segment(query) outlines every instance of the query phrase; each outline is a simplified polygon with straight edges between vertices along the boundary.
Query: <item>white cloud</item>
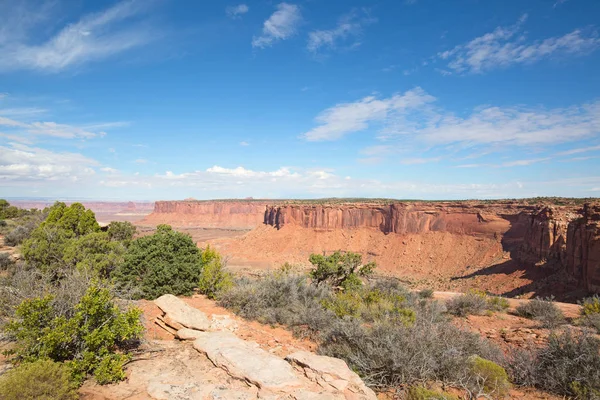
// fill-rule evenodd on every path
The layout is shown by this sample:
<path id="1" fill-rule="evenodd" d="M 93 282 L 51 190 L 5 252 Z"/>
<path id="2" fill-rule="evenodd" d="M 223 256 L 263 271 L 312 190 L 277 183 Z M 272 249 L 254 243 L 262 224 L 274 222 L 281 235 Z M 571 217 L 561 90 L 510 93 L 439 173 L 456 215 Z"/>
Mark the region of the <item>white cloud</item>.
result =
<path id="1" fill-rule="evenodd" d="M 249 143 L 245 141 L 243 141 L 239 142 L 240 147 L 241 146 L 245 146 L 244 147 L 251 145 Z"/>
<path id="2" fill-rule="evenodd" d="M 240 4 L 236 6 L 230 6 L 226 8 L 226 13 L 229 17 L 234 19 L 239 18 L 244 14 L 248 13 L 249 9 L 249 7 L 245 4 Z"/>
<path id="3" fill-rule="evenodd" d="M 117 169 L 109 167 L 101 167 L 100 170 L 109 174 L 116 174 L 120 172 Z"/>
<path id="4" fill-rule="evenodd" d="M 430 146 L 436 145 L 461 144 L 466 146 L 503 144 L 520 146 L 545 145 L 570 142 L 592 137 L 600 133 L 600 101 L 564 108 L 545 109 L 541 108 L 483 106 L 476 108 L 468 115 L 461 117 L 433 105 L 435 98 L 418 87 L 401 94 L 397 94 L 387 98 L 366 97 L 353 103 L 339 104 L 323 111 L 315 118 L 319 125 L 303 134 L 303 138 L 310 141 L 337 140 L 350 133 L 365 130 L 377 124 L 380 140 L 396 140 L 405 144 L 418 143 Z"/>
<path id="5" fill-rule="evenodd" d="M 597 146 L 592 146 L 581 148 L 577 148 L 564 151 L 558 153 L 556 154 L 560 156 L 578 154 L 587 152 L 596 151 L 600 150 L 600 145 L 595 145 Z"/>
<path id="6" fill-rule="evenodd" d="M 28 130 L 31 133 L 37 135 L 44 135 L 67 139 L 78 138 L 92 138 L 98 136 L 104 136 L 105 132 L 102 131 L 98 132 L 91 132 L 81 128 L 63 124 L 58 124 L 54 122 L 35 122 L 29 125 Z"/>
<path id="7" fill-rule="evenodd" d="M 525 166 L 533 165 L 532 164 L 549 160 L 551 159 L 547 157 L 545 158 L 530 159 L 518 160 L 502 163 L 501 166 L 504 167 Z"/>
<path id="8" fill-rule="evenodd" d="M 89 176 L 94 174 L 94 167 L 98 165 L 97 161 L 76 153 L 63 152 L 59 153 L 36 147 L 32 147 L 21 144 L 12 143 L 10 146 L 0 146 L 0 180 L 13 181 L 17 181 L 23 183 L 34 181 L 77 181 L 84 177 Z"/>
<path id="9" fill-rule="evenodd" d="M 590 53 L 600 47 L 600 39 L 596 31 L 586 31 L 578 29 L 559 37 L 552 37 L 542 40 L 528 41 L 521 28 L 527 17 L 526 13 L 516 24 L 508 27 L 498 27 L 493 31 L 470 41 L 465 44 L 459 45 L 450 50 L 438 53 L 439 58 L 448 62 L 447 66 L 450 70 L 460 73 L 482 73 L 488 70 L 519 64 L 530 64 L 545 58 L 562 55 L 571 56 L 578 56 Z M 447 70 L 440 70 L 447 74 Z"/>
<path id="10" fill-rule="evenodd" d="M 309 51 L 316 53 L 323 48 L 335 49 L 338 45 L 338 42 L 341 42 L 349 38 L 355 38 L 361 35 L 363 26 L 375 22 L 375 19 L 367 16 L 359 16 L 357 12 L 355 11 L 341 17 L 335 28 L 327 30 L 317 30 L 309 32 L 307 47 Z M 360 42 L 354 41 L 355 44 Z"/>
<path id="11" fill-rule="evenodd" d="M 314 141 L 337 140 L 348 134 L 366 129 L 370 123 L 386 120 L 395 114 L 401 114 L 420 107 L 436 99 L 424 92 L 421 88 L 417 87 L 402 94 L 397 94 L 389 98 L 380 100 L 373 96 L 366 97 L 354 103 L 345 103 L 339 104 L 324 111 L 317 116 L 316 120 L 320 125 L 301 135 L 308 141 Z"/>
<path id="12" fill-rule="evenodd" d="M 102 131 L 95 130 L 95 126 L 91 126 L 92 129 L 85 127 L 86 128 L 65 124 L 59 124 L 55 122 L 26 122 L 10 118 L 0 116 L 0 126 L 4 126 L 13 131 L 13 135 L 18 134 L 23 135 L 23 131 L 38 136 L 48 136 L 66 139 L 82 138 L 87 139 L 95 137 L 104 136 L 106 133 Z M 97 127 L 111 125 L 110 124 L 101 124 Z M 0 109 L 0 113 L 2 115 L 4 110 Z"/>
<path id="13" fill-rule="evenodd" d="M 139 158 L 141 159 L 136 159 L 134 162 L 137 164 L 144 164 L 148 163 L 148 160 L 144 159 Z"/>
<path id="14" fill-rule="evenodd" d="M 32 44 L 34 35 L 32 31 L 42 21 L 48 17 L 36 16 L 36 10 L 29 10 L 21 9 L 20 21 L 24 20 L 28 22 L 16 30 L 4 30 L 0 32 L 0 52 L 3 56 L 0 60 L 0 70 L 30 69 L 57 72 L 72 66 L 103 59 L 125 51 L 148 43 L 153 37 L 152 31 L 137 19 L 145 7 L 145 2 L 131 0 L 118 3 L 112 7 L 100 12 L 84 16 L 77 22 L 66 26 L 55 35 L 44 42 Z M 0 18 L 0 26 L 4 24 L 13 24 L 10 19 L 16 16 L 11 13 Z"/>
<path id="15" fill-rule="evenodd" d="M 408 165 L 414 165 L 430 163 L 435 162 L 439 162 L 441 159 L 441 157 L 429 157 L 431 158 L 423 157 L 415 157 L 411 158 L 405 158 L 401 160 L 401 164 Z"/>
<path id="16" fill-rule="evenodd" d="M 287 39 L 296 34 L 298 26 L 302 20 L 300 9 L 297 5 L 285 3 L 281 3 L 277 5 L 277 10 L 264 22 L 261 36 L 253 37 L 252 44 L 253 47 L 263 48 L 272 46 L 274 42 Z"/>

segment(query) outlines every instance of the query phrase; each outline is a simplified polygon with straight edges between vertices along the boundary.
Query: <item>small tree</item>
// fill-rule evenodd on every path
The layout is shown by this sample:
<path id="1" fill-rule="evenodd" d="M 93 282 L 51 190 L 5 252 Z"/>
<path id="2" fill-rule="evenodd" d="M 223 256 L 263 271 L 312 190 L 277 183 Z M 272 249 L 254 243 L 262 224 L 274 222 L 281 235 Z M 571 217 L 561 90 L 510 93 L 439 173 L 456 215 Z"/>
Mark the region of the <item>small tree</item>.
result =
<path id="1" fill-rule="evenodd" d="M 173 230 L 169 225 L 159 225 L 156 232 L 152 235 L 138 238 L 132 242 L 124 256 L 124 263 L 115 270 L 114 277 L 118 284 L 122 286 L 131 286 L 139 288 L 141 292 L 139 297 L 154 299 L 164 294 L 185 295 L 191 295 L 199 280 L 202 267 L 201 252 L 190 236 Z"/>
<path id="2" fill-rule="evenodd" d="M 201 273 L 198 287 L 201 293 L 205 294 L 209 299 L 215 299 L 220 293 L 229 289 L 233 286 L 233 279 L 230 273 L 224 270 L 224 261 L 217 251 L 207 246 L 203 252 L 201 257 L 202 263 L 202 271 Z"/>
<path id="3" fill-rule="evenodd" d="M 108 235 L 111 240 L 124 242 L 129 243 L 133 238 L 136 233 L 136 227 L 131 223 L 127 221 L 123 222 L 117 221 L 112 221 L 108 226 Z"/>
<path id="4" fill-rule="evenodd" d="M 76 381 L 81 382 L 89 374 L 94 374 L 98 383 L 102 384 L 117 381 L 124 378 L 123 364 L 128 360 L 128 355 L 119 350 L 124 349 L 128 342 L 140 339 L 143 331 L 143 326 L 140 321 L 141 311 L 135 307 L 123 312 L 117 307 L 109 290 L 93 282 L 75 307 L 74 314 L 69 317 L 60 314 L 53 304 L 54 296 L 38 297 L 24 300 L 16 309 L 16 318 L 9 323 L 5 330 L 17 343 L 12 351 L 16 356 L 14 361 L 23 362 L 31 362 L 42 359 L 51 359 L 59 362 L 66 361 Z"/>
<path id="5" fill-rule="evenodd" d="M 310 276 L 317 285 L 326 282 L 336 287 L 341 287 L 345 289 L 351 289 L 362 284 L 359 277 L 365 277 L 371 275 L 376 267 L 376 263 L 372 262 L 362 265 L 362 255 L 356 253 L 348 252 L 344 253 L 337 251 L 329 256 L 325 256 L 317 254 L 311 254 L 309 260 L 314 267 L 310 272 Z"/>
<path id="6" fill-rule="evenodd" d="M 126 250 L 125 245 L 120 242 L 110 241 L 108 233 L 102 232 L 87 234 L 77 239 L 72 239 L 67 242 L 63 251 L 63 260 L 65 268 L 77 268 L 81 270 L 88 270 L 97 273 L 100 277 L 107 278 L 123 261 L 123 257 Z"/>
<path id="7" fill-rule="evenodd" d="M 74 203 L 68 207 L 63 203 L 57 202 L 49 209 L 47 219 L 39 225 L 23 243 L 22 253 L 25 259 L 29 264 L 45 271 L 56 271 L 64 266 L 63 255 L 69 240 L 79 238 L 88 234 L 98 232 L 100 228 L 92 211 L 87 209 L 80 203 Z"/>

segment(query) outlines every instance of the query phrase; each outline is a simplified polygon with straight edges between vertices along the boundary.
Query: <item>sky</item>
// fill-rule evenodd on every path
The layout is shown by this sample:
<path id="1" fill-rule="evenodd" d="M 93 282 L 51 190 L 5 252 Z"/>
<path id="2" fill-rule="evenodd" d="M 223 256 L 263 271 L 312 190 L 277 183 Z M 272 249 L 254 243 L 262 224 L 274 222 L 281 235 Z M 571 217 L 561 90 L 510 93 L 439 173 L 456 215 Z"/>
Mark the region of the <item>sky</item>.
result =
<path id="1" fill-rule="evenodd" d="M 276 1 L 96 0 L 0 0 L 0 197 L 75 198 L 105 200 L 167 200 L 171 199 L 369 197 L 407 199 L 479 199 L 547 196 L 600 197 L 600 2 L 596 0 L 321 0 Z"/>

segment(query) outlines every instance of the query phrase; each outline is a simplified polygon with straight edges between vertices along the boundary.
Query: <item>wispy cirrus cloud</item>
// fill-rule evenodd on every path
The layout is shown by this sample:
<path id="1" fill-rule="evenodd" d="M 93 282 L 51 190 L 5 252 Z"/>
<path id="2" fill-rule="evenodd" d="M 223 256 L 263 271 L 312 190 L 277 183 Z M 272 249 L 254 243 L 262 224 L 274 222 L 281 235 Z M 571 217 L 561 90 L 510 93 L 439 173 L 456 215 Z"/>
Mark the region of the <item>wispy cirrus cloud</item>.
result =
<path id="1" fill-rule="evenodd" d="M 54 35 L 39 43 L 31 38 L 47 28 L 43 24 L 50 18 L 31 6 L 27 8 L 26 3 L 20 4 L 13 10 L 0 16 L 0 26 L 15 26 L 19 22 L 15 29 L 4 29 L 0 31 L 0 53 L 4 54 L 0 60 L 0 71 L 27 69 L 51 72 L 58 72 L 70 67 L 104 59 L 148 43 L 155 37 L 155 30 L 140 20 L 140 16 L 146 11 L 148 2 L 130 0 L 121 2 L 103 11 L 83 16 L 79 21 L 66 26 Z M 50 14 L 51 9 L 47 7 L 45 13 Z"/>
<path id="2" fill-rule="evenodd" d="M 299 6 L 283 2 L 277 5 L 277 9 L 263 24 L 262 34 L 252 39 L 252 47 L 259 48 L 271 47 L 275 42 L 288 39 L 296 34 L 298 27 L 302 20 L 301 12 Z"/>
<path id="3" fill-rule="evenodd" d="M 241 4 L 234 6 L 230 6 L 226 8 L 226 12 L 227 16 L 233 19 L 241 18 L 241 16 L 249 12 L 249 7 L 245 4 Z"/>
<path id="4" fill-rule="evenodd" d="M 2 117 L 0 115 L 0 126 L 7 128 L 15 134 L 20 133 L 22 136 L 23 132 L 36 136 L 48 136 L 65 139 L 74 139 L 78 138 L 87 139 L 104 136 L 106 132 L 99 130 L 91 130 L 85 127 L 81 127 L 65 124 L 61 124 L 54 122 L 28 122 Z"/>
<path id="5" fill-rule="evenodd" d="M 347 47 L 355 48 L 360 44 L 359 37 L 361 36 L 364 26 L 371 24 L 378 20 L 370 16 L 366 10 L 354 10 L 340 18 L 337 24 L 334 28 L 325 30 L 316 30 L 309 32 L 307 48 L 311 53 L 317 53 L 324 49 L 335 50 L 341 43 L 345 43 Z M 351 38 L 351 44 L 349 41 Z"/>
<path id="6" fill-rule="evenodd" d="M 525 13 L 516 24 L 506 27 L 497 27 L 494 31 L 487 33 L 468 42 L 437 54 L 438 58 L 447 62 L 447 69 L 440 69 L 445 75 L 450 72 L 461 73 L 482 73 L 494 69 L 507 67 L 518 64 L 531 64 L 546 58 L 557 56 L 579 56 L 587 54 L 600 47 L 600 38 L 596 30 L 589 29 L 577 29 L 562 36 L 552 37 L 541 40 L 528 40 L 522 28 L 528 17 Z"/>
<path id="7" fill-rule="evenodd" d="M 387 98 L 367 97 L 354 102 L 338 104 L 321 112 L 315 119 L 319 125 L 300 136 L 309 141 L 337 140 L 348 134 L 375 128 L 377 137 L 383 140 L 399 142 L 405 144 L 417 144 L 430 146 L 458 144 L 465 146 L 490 145 L 512 145 L 517 146 L 548 145 L 571 142 L 597 136 L 600 132 L 600 101 L 563 108 L 530 108 L 521 106 L 507 107 L 486 106 L 478 107 L 463 116 L 458 116 L 436 105 L 436 98 L 418 87 L 401 94 L 397 94 Z"/>
<path id="8" fill-rule="evenodd" d="M 342 103 L 321 112 L 315 119 L 320 125 L 302 134 L 303 138 L 309 141 L 318 141 L 337 140 L 350 133 L 361 131 L 367 129 L 371 123 L 382 122 L 391 119 L 392 115 L 400 113 L 406 113 L 412 110 L 417 109 L 436 99 L 428 94 L 418 87 L 401 94 L 397 94 L 389 98 L 378 99 L 374 96 L 369 96 L 353 103 Z"/>
<path id="9" fill-rule="evenodd" d="M 556 154 L 560 156 L 577 154 L 594 151 L 599 151 L 600 149 L 600 145 L 595 145 L 597 146 L 591 146 L 579 148 L 576 148 L 564 151 L 558 153 Z"/>

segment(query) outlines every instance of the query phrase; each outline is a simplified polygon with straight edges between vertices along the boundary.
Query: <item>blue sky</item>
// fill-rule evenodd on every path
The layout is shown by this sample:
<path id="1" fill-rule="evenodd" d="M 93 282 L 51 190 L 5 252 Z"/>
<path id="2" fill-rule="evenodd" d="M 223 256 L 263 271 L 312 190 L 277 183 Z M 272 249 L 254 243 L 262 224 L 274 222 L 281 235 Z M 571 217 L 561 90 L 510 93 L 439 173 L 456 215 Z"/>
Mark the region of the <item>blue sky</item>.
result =
<path id="1" fill-rule="evenodd" d="M 600 2 L 593 0 L 457 0 L 451 1 L 411 0 L 198 1 L 169 0 L 141 1 L 0 1 L 0 197 L 67 197 L 105 199 L 254 198 L 375 197 L 435 199 L 497 198 L 543 196 L 596 197 L 600 191 Z"/>

